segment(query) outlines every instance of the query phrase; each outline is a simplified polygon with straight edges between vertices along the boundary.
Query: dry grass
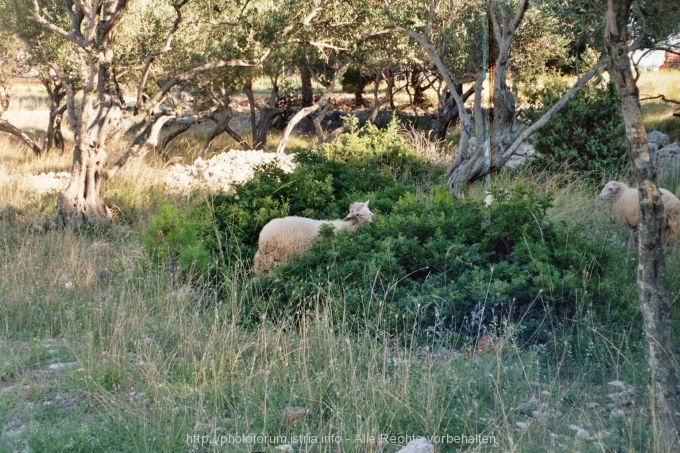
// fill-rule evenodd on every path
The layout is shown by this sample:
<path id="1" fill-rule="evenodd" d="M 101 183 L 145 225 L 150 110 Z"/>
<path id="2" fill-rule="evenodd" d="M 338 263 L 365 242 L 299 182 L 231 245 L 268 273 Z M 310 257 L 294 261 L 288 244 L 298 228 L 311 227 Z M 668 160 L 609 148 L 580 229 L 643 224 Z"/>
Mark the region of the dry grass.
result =
<path id="1" fill-rule="evenodd" d="M 647 130 L 659 130 L 669 135 L 671 142 L 680 140 L 680 117 L 673 116 L 673 113 L 680 113 L 680 77 L 680 71 L 674 70 L 667 70 L 655 72 L 645 72 L 641 74 L 638 84 L 641 100 L 642 110 Z M 653 99 L 643 100 L 646 98 L 655 98 L 660 95 L 664 95 L 667 99 L 677 101 L 674 103 L 670 102 L 666 102 L 661 99 Z"/>
<path id="2" fill-rule="evenodd" d="M 130 229 L 120 227 L 102 237 L 54 231 L 39 235 L 14 230 L 1 241 L 0 288 L 4 298 L 1 355 L 8 359 L 0 368 L 5 386 L 14 394 L 1 418 L 11 423 L 0 446 L 10 450 L 26 444 L 38 450 L 50 447 L 136 451 L 184 451 L 196 448 L 195 436 L 212 436 L 228 445 L 198 448 L 202 451 L 249 451 L 266 446 L 229 443 L 227 435 L 298 436 L 337 436 L 332 443 L 318 444 L 310 437 L 297 443 L 322 452 L 396 451 L 407 436 L 488 435 L 490 444 L 472 443 L 465 447 L 473 451 L 569 451 L 597 449 L 600 440 L 629 449 L 644 449 L 645 436 L 635 412 L 615 423 L 620 434 L 613 434 L 612 421 L 597 408 L 607 405 L 607 385 L 591 377 L 561 379 L 558 370 L 571 368 L 566 353 L 554 363 L 557 373 L 544 366 L 544 352 L 519 347 L 509 335 L 496 338 L 490 351 L 473 355 L 443 347 L 401 349 L 393 341 L 376 339 L 371 333 L 350 333 L 345 326 L 331 324 L 324 294 L 319 294 L 319 309 L 299 325 L 264 322 L 249 327 L 240 318 L 247 281 L 238 275 L 223 276 L 231 289 L 224 298 L 173 285 L 161 270 L 150 266 Z M 641 376 L 630 375 L 630 365 L 607 363 L 608 354 L 618 358 L 616 350 L 596 336 L 593 361 L 603 361 L 609 379 L 619 378 L 635 388 Z M 35 352 L 23 359 L 8 352 L 7 345 L 20 340 Z M 455 451 L 462 445 L 440 441 L 438 451 Z M 287 420 L 294 410 L 307 414 L 294 423 Z M 50 371 L 55 363 L 74 364 L 59 371 Z M 391 446 L 380 439 L 382 435 L 396 436 Z M 578 426 L 588 435 L 579 437 L 570 425 Z M 32 426 L 30 431 L 16 428 L 21 424 Z"/>

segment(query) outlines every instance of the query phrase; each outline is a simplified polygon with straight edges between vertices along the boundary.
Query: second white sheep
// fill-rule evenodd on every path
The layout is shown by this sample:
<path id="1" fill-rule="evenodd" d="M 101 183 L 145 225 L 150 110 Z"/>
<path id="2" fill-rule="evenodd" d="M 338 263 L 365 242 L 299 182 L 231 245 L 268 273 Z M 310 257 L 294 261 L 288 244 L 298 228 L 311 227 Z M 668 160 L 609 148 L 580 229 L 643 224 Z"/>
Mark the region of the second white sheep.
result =
<path id="1" fill-rule="evenodd" d="M 635 231 L 639 225 L 640 219 L 640 208 L 639 193 L 637 188 L 632 188 L 620 181 L 609 181 L 600 193 L 598 197 L 600 201 L 614 200 L 614 213 L 631 231 Z M 664 224 L 666 237 L 671 244 L 676 243 L 679 230 L 680 210 L 680 201 L 673 193 L 668 190 L 660 187 L 659 189 L 664 207 Z"/>

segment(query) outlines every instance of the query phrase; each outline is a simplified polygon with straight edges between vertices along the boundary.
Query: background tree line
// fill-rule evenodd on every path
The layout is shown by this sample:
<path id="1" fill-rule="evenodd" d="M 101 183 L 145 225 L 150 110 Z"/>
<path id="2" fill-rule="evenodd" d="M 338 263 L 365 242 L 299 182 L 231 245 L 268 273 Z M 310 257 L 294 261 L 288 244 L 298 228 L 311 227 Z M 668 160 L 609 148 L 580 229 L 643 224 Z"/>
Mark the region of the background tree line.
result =
<path id="1" fill-rule="evenodd" d="M 101 182 L 113 176 L 131 155 L 142 156 L 150 149 L 161 147 L 196 123 L 210 121 L 213 125 L 205 140 L 205 148 L 218 134 L 227 133 L 245 148 L 266 148 L 271 124 L 288 125 L 276 150 L 283 151 L 292 128 L 301 121 L 322 143 L 347 130 L 335 123 L 321 120 L 332 107 L 328 95 L 338 85 L 355 94 L 356 106 L 367 106 L 360 114 L 360 122 L 375 122 L 381 108 L 395 109 L 394 93 L 407 92 L 413 107 L 423 106 L 427 88 L 437 92 L 436 115 L 427 126 L 433 130 L 432 139 L 439 143 L 448 138 L 458 142 L 458 153 L 449 170 L 449 185 L 459 196 L 466 183 L 501 167 L 523 141 L 544 125 L 586 83 L 600 73 L 605 64 L 602 35 L 604 5 L 597 2 L 571 5 L 560 1 L 440 1 L 424 2 L 254 1 L 77 1 L 49 2 L 14 0 L 2 4 L 3 87 L 9 78 L 30 69 L 36 70 L 50 97 L 50 115 L 45 138 L 39 145 L 24 133 L 22 138 L 37 154 L 55 147 L 63 152 L 62 122 L 75 133 L 73 181 L 60 199 L 60 221 L 67 224 L 106 221 L 110 216 L 102 197 Z M 546 70 L 573 75 L 576 81 L 542 114 L 529 121 L 518 121 L 517 96 L 522 87 L 531 86 Z M 662 42 L 678 28 L 667 8 L 652 2 L 640 2 L 634 33 L 649 46 Z M 230 99 L 237 94 L 245 94 L 250 106 L 250 131 L 235 130 Z M 110 160 L 111 145 L 132 130 L 134 135 L 122 153 Z M 264 77 L 271 82 L 267 97 L 255 96 L 252 83 Z M 375 90 L 370 101 L 364 99 L 364 89 L 372 83 Z M 300 81 L 300 89 L 291 90 L 291 76 Z M 3 130 L 19 134 L 6 119 Z M 314 82 L 323 89 L 315 96 L 312 88 Z M 488 101 L 483 99 L 484 84 L 488 84 Z"/>

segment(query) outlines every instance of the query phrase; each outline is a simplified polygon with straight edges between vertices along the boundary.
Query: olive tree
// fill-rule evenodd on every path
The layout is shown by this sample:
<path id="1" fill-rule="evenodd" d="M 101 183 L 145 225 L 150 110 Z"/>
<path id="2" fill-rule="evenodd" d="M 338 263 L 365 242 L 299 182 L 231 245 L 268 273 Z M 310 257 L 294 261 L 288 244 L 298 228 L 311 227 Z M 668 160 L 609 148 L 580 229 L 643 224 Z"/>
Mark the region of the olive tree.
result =
<path id="1" fill-rule="evenodd" d="M 378 89 L 383 76 L 399 54 L 398 41 L 387 25 L 382 11 L 360 0 L 334 3 L 333 8 L 325 11 L 320 22 L 324 26 L 313 32 L 315 36 L 307 35 L 309 46 L 308 53 L 314 52 L 318 61 L 323 61 L 328 75 L 323 92 L 311 105 L 305 106 L 295 113 L 288 123 L 277 147 L 277 152 L 283 152 L 290 134 L 295 126 L 303 119 L 313 115 L 312 122 L 319 142 L 329 141 L 345 130 L 345 126 L 326 131 L 320 121 L 330 106 L 330 96 L 338 83 L 347 84 L 349 74 L 356 93 L 363 91 L 363 87 L 370 82 L 374 82 L 373 100 L 369 109 L 359 114 L 359 124 L 375 121 L 380 107 L 389 100 L 389 93 L 382 97 L 378 97 Z"/>
<path id="2" fill-rule="evenodd" d="M 513 53 L 521 55 L 522 51 L 515 39 L 532 4 L 527 0 L 497 2 L 493 0 L 471 0 L 452 6 L 451 2 L 431 2 L 426 21 L 421 25 L 410 23 L 408 19 L 395 13 L 389 2 L 384 2 L 386 12 L 392 18 L 395 29 L 413 39 L 422 47 L 438 70 L 456 106 L 461 126 L 459 149 L 448 171 L 448 183 L 456 196 L 462 195 L 465 183 L 479 178 L 503 166 L 525 140 L 548 122 L 576 93 L 585 84 L 605 66 L 604 57 L 582 75 L 540 119 L 526 127 L 519 127 L 516 120 L 516 97 L 512 86 L 508 81 L 508 73 L 513 66 Z M 482 107 L 482 90 L 489 75 L 490 94 L 493 117 L 485 116 Z M 460 86 L 462 82 L 472 82 L 474 96 L 472 112 L 467 110 Z M 475 137 L 473 149 L 469 149 L 471 137 Z M 439 39 L 443 46 L 434 39 L 437 35 L 445 37 Z M 439 32 L 432 26 L 439 24 Z M 526 47 L 528 42 L 519 41 Z"/>
<path id="3" fill-rule="evenodd" d="M 43 59 L 63 86 L 66 94 L 67 119 L 75 134 L 70 183 L 58 196 L 57 223 L 74 226 L 107 222 L 112 216 L 104 198 L 105 183 L 133 156 L 142 156 L 157 142 L 162 124 L 186 113 L 187 106 L 176 99 L 182 88 L 205 75 L 235 68 L 258 68 L 272 51 L 298 29 L 313 20 L 327 2 L 319 0 L 305 9 L 291 8 L 291 2 L 191 2 L 187 0 L 64 0 L 60 2 L 33 0 L 29 4 L 16 0 L 18 22 L 22 13 L 38 27 L 26 26 L 25 41 L 50 58 Z M 264 34 L 250 26 L 260 10 L 280 11 L 282 20 Z M 113 148 L 130 129 L 138 132 L 114 162 L 108 162 Z"/>

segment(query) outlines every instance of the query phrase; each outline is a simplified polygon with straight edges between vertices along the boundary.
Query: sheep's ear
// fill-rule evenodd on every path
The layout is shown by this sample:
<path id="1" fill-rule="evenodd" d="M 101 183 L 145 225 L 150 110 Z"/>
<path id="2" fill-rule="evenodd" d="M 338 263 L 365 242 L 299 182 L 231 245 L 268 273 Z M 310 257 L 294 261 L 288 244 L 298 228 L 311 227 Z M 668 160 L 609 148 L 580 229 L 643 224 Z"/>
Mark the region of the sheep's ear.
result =
<path id="1" fill-rule="evenodd" d="M 369 205 L 369 201 L 371 200 L 368 200 L 364 202 L 364 204 L 367 208 Z"/>

